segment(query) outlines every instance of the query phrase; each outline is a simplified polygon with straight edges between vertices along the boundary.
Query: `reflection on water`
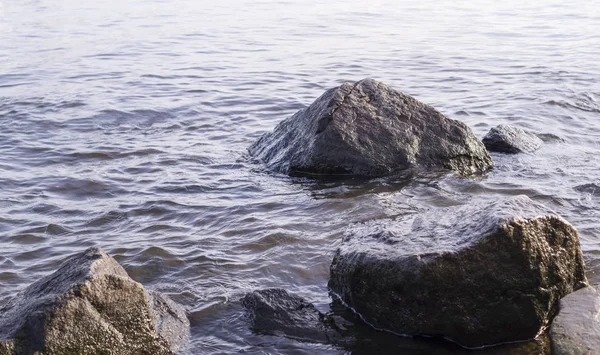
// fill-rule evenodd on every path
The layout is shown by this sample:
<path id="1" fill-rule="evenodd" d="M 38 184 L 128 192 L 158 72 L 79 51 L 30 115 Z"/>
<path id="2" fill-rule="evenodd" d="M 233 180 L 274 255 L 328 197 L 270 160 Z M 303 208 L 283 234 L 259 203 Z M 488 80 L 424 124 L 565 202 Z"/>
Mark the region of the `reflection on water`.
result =
<path id="1" fill-rule="evenodd" d="M 0 305 L 31 282 L 55 270 L 66 255 L 99 245 L 118 260 L 137 281 L 167 293 L 186 307 L 193 327 L 189 353 L 365 353 L 390 349 L 415 353 L 461 353 L 465 350 L 441 341 L 400 339 L 371 331 L 359 323 L 351 326 L 355 341 L 346 345 L 313 344 L 250 333 L 237 299 L 245 292 L 259 288 L 283 287 L 312 301 L 325 313 L 333 307 L 327 288 L 329 265 L 344 229 L 354 223 L 508 195 L 525 194 L 557 211 L 579 229 L 590 278 L 598 280 L 600 265 L 599 195 L 595 188 L 600 177 L 599 130 L 600 97 L 599 16 L 594 1 L 470 2 L 319 1 L 233 0 L 211 4 L 195 1 L 102 1 L 90 2 L 37 0 L 20 2 L 0 2 L 0 278 Z M 409 181 L 398 177 L 371 180 L 321 181 L 271 174 L 247 157 L 246 149 L 256 138 L 330 88 L 346 80 L 354 81 L 371 76 L 429 103 L 447 115 L 468 123 L 480 137 L 496 124 L 511 123 L 544 135 L 545 145 L 534 155 L 492 155 L 497 167 L 484 177 L 468 180 L 446 175 L 420 176 Z"/>

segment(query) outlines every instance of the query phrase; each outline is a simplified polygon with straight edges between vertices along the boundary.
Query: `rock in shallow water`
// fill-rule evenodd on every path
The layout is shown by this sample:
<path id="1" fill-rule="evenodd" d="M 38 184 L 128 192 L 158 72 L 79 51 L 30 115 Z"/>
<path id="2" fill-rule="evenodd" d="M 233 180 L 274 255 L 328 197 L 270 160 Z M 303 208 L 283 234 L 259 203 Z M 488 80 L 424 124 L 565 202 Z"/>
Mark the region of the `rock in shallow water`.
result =
<path id="1" fill-rule="evenodd" d="M 171 354 L 177 351 L 188 338 L 189 324 L 183 308 L 161 294 L 144 290 L 142 285 L 132 280 L 117 262 L 98 248 L 90 248 L 83 253 L 73 256 L 63 263 L 58 271 L 34 283 L 0 310 L 0 355 L 37 353 L 44 354 Z"/>
<path id="2" fill-rule="evenodd" d="M 553 353 L 557 355 L 592 355 L 600 353 L 600 285 L 595 285 L 597 286 L 584 288 L 564 297 L 560 302 L 560 310 L 558 315 L 553 322 L 550 333 L 552 341 Z"/>
<path id="3" fill-rule="evenodd" d="M 575 187 L 574 186 L 574 190 L 579 191 L 577 192 L 585 193 L 589 194 L 593 196 L 599 196 L 600 194 L 600 185 L 594 183 L 591 183 L 587 184 L 579 185 Z"/>
<path id="4" fill-rule="evenodd" d="M 489 151 L 513 154 L 525 152 L 526 153 L 531 153 L 539 149 L 543 143 L 543 141 L 535 135 L 513 126 L 507 125 L 500 125 L 491 129 L 482 141 L 485 146 Z"/>
<path id="5" fill-rule="evenodd" d="M 364 226 L 348 232 L 332 263 L 329 286 L 333 292 L 376 328 L 404 334 L 441 336 L 468 347 L 473 347 L 534 338 L 554 316 L 558 300 L 586 283 L 578 233 L 571 225 L 548 209 L 532 201 L 524 195 L 492 203 L 471 205 L 433 210 L 417 217 Z"/>
<path id="6" fill-rule="evenodd" d="M 282 289 L 265 289 L 246 294 L 241 301 L 243 306 L 248 310 L 253 329 L 259 332 L 275 335 L 282 335 L 293 338 L 311 341 L 328 343 L 342 338 L 335 329 L 335 324 L 332 319 L 317 310 L 315 306 L 305 300 Z"/>
<path id="7" fill-rule="evenodd" d="M 249 148 L 250 154 L 267 163 L 271 169 L 288 174 L 314 174 L 318 175 L 341 174 L 369 176 L 381 176 L 412 167 L 432 169 L 451 169 L 463 174 L 479 173 L 488 170 L 493 163 L 482 143 L 464 123 L 449 119 L 433 108 L 407 95 L 392 89 L 380 82 L 370 79 L 365 79 L 355 83 L 347 83 L 327 91 L 307 108 L 280 123 L 273 131 L 264 135 Z"/>

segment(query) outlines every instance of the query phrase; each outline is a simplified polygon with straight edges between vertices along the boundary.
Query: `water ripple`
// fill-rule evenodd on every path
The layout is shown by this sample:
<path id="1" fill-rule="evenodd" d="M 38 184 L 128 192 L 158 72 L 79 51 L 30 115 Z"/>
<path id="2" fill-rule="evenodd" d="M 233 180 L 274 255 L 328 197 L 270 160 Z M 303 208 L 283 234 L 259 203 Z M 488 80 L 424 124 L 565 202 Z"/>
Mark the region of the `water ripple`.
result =
<path id="1" fill-rule="evenodd" d="M 167 293 L 185 306 L 192 324 L 192 338 L 187 353 L 370 353 L 374 351 L 462 353 L 452 345 L 384 337 L 356 323 L 356 342 L 345 347 L 305 343 L 250 332 L 237 299 L 245 292 L 264 287 L 284 287 L 314 302 L 323 312 L 335 307 L 326 290 L 330 261 L 345 228 L 355 223 L 516 194 L 526 194 L 557 211 L 579 229 L 590 278 L 600 279 L 600 187 L 600 154 L 599 147 L 600 79 L 598 17 L 594 2 L 578 0 L 558 1 L 457 3 L 451 1 L 400 3 L 389 1 L 339 3 L 318 1 L 310 6 L 300 2 L 232 0 L 209 5 L 191 0 L 177 2 L 135 0 L 117 3 L 68 1 L 58 7 L 39 2 L 8 2 L 0 7 L 0 57 L 4 66 L 0 78 L 0 282 L 0 306 L 25 286 L 56 269 L 66 255 L 99 245 L 113 255 L 138 282 Z M 539 134 L 546 142 L 536 154 L 513 156 L 494 154 L 495 169 L 480 179 L 465 180 L 442 174 L 413 178 L 397 177 L 369 180 L 315 181 L 272 174 L 247 156 L 247 147 L 263 133 L 308 104 L 329 87 L 366 77 L 379 79 L 470 125 L 479 137 L 498 124 L 511 123 Z"/>

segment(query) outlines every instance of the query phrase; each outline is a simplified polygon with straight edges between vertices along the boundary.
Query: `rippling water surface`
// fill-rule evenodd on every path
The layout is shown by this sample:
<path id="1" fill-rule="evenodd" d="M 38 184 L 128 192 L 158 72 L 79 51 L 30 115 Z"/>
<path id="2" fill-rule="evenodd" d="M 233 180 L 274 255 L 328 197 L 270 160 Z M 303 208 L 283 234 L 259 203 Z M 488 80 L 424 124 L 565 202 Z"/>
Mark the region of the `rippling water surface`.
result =
<path id="1" fill-rule="evenodd" d="M 353 223 L 506 195 L 525 194 L 550 206 L 578 228 L 591 279 L 600 273 L 600 12 L 595 1 L 378 1 L 343 1 L 227 0 L 218 2 L 145 0 L 107 1 L 41 0 L 0 2 L 0 305 L 39 277 L 53 272 L 67 255 L 98 245 L 117 258 L 135 280 L 166 293 L 186 307 L 193 328 L 188 353 L 367 353 L 381 349 L 420 353 L 460 351 L 448 344 L 384 337 L 358 324 L 356 342 L 347 346 L 319 345 L 251 333 L 237 300 L 244 293 L 258 288 L 283 287 L 308 299 L 324 312 L 331 307 L 326 285 L 331 259 L 345 227 Z M 247 158 L 246 149 L 255 139 L 331 87 L 366 77 L 379 79 L 470 125 L 480 137 L 496 124 L 509 123 L 546 135 L 547 143 L 535 155 L 493 156 L 497 167 L 485 177 L 467 181 L 449 175 L 423 177 L 410 182 L 379 179 L 369 181 L 319 182 L 270 174 Z"/>

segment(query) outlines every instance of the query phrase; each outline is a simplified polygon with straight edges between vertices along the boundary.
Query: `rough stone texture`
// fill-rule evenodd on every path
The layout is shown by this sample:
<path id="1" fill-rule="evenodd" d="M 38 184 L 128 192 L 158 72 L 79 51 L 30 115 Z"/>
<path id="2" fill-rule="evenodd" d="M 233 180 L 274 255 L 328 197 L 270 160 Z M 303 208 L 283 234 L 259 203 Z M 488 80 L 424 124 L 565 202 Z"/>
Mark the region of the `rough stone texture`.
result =
<path id="1" fill-rule="evenodd" d="M 302 298 L 291 294 L 282 289 L 265 289 L 246 294 L 241 301 L 243 306 L 247 308 L 252 327 L 256 331 L 268 334 L 285 336 L 298 339 L 327 343 L 340 338 L 333 320 L 317 310 L 315 306 Z"/>
<path id="2" fill-rule="evenodd" d="M 189 323 L 181 306 L 175 304 L 162 294 L 145 292 L 142 285 L 132 280 L 117 262 L 98 248 L 91 248 L 66 260 L 56 272 L 35 282 L 0 310 L 0 355 L 27 354 L 173 354 L 186 341 L 189 333 Z"/>
<path id="3" fill-rule="evenodd" d="M 485 146 L 489 151 L 513 154 L 525 152 L 526 153 L 531 153 L 539 149 L 543 143 L 543 141 L 535 135 L 513 126 L 507 125 L 500 125 L 491 129 L 482 141 Z"/>
<path id="4" fill-rule="evenodd" d="M 371 176 L 381 176 L 409 168 L 451 169 L 463 174 L 479 173 L 490 168 L 493 163 L 482 143 L 464 123 L 449 119 L 433 108 L 372 79 L 365 79 L 355 83 L 346 83 L 327 91 L 307 108 L 280 123 L 273 131 L 264 135 L 248 149 L 250 153 L 266 163 L 271 169 L 288 174 L 309 174 L 322 175 L 341 174 Z"/>
<path id="5" fill-rule="evenodd" d="M 433 210 L 418 216 L 363 225 L 348 232 L 334 258 L 331 267 L 330 289 L 374 327 L 404 334 L 441 336 L 468 347 L 473 347 L 534 338 L 555 314 L 559 298 L 586 284 L 584 266 L 577 231 L 567 222 L 543 206 L 535 203 L 525 196 L 517 196 L 506 200 Z"/>
<path id="6" fill-rule="evenodd" d="M 594 355 L 600 353 L 600 285 L 583 288 L 563 298 L 560 302 L 560 309 L 559 313 L 555 318 L 552 324 L 550 333 L 552 341 L 553 353 L 557 355 Z"/>

